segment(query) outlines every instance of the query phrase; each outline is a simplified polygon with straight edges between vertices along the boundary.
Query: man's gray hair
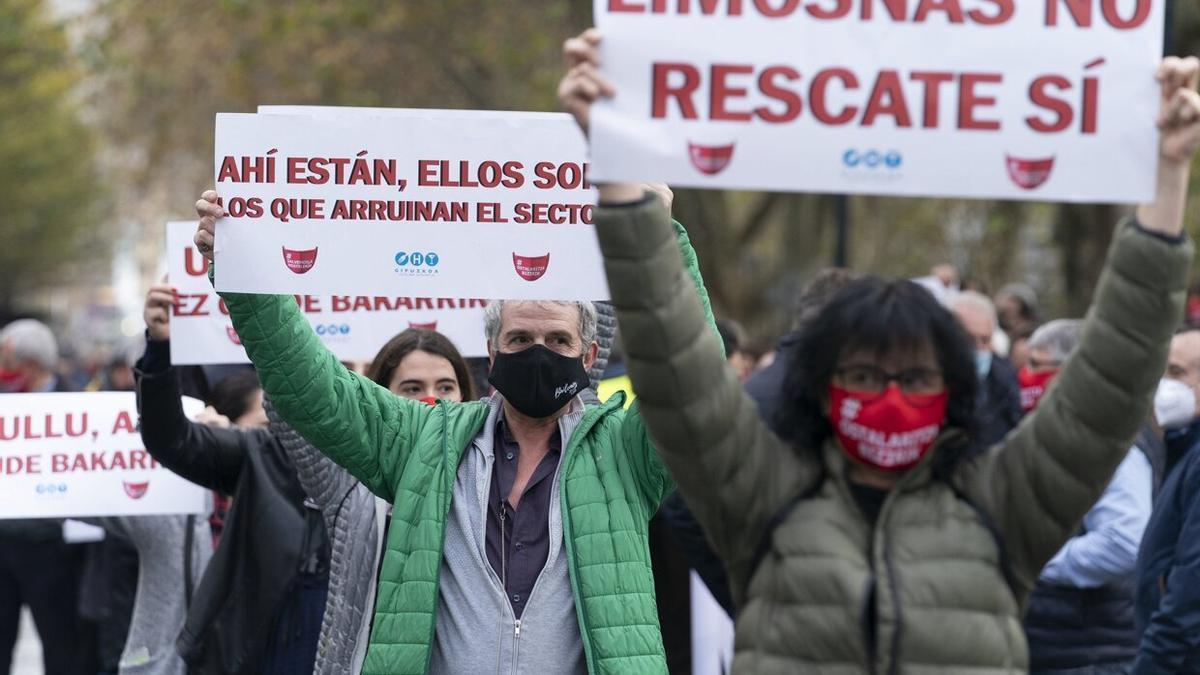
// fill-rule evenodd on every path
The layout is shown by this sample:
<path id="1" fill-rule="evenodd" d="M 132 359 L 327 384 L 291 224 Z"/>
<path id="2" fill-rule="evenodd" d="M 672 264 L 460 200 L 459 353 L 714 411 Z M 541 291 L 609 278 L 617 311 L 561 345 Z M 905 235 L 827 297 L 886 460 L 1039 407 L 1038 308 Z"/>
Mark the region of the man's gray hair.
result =
<path id="1" fill-rule="evenodd" d="M 597 338 L 597 310 L 595 304 L 589 301 L 528 301 L 543 305 L 575 306 L 578 310 L 580 318 L 579 323 L 579 332 L 584 350 Z M 500 337 L 502 308 L 506 302 L 526 302 L 509 300 L 491 300 L 485 309 L 485 334 L 490 345 L 498 350 Z"/>
<path id="2" fill-rule="evenodd" d="M 57 368 L 59 357 L 57 341 L 52 331 L 42 322 L 32 319 L 21 319 L 10 323 L 0 331 L 0 344 L 7 344 L 13 358 L 20 362 L 35 362 L 45 371 L 52 372 Z"/>
<path id="3" fill-rule="evenodd" d="M 952 311 L 960 307 L 972 309 L 986 314 L 990 319 L 994 328 L 998 326 L 998 317 L 996 307 L 992 300 L 982 293 L 967 290 L 954 295 L 949 304 Z"/>
<path id="4" fill-rule="evenodd" d="M 1077 319 L 1060 319 L 1046 323 L 1035 330 L 1028 342 L 1028 349 L 1045 351 L 1050 361 L 1057 365 L 1063 364 L 1076 347 L 1079 341 L 1084 321 Z"/>

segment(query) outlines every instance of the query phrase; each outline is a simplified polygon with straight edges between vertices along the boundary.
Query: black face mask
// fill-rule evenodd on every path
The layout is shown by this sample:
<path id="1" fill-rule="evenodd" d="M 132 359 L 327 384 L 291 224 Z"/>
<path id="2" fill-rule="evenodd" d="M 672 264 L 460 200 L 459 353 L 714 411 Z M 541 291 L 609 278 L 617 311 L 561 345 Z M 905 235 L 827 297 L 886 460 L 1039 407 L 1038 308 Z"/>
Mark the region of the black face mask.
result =
<path id="1" fill-rule="evenodd" d="M 543 345 L 536 345 L 514 353 L 496 353 L 488 380 L 518 412 L 533 418 L 545 418 L 555 413 L 591 384 L 580 357 L 569 357 L 558 354 Z"/>

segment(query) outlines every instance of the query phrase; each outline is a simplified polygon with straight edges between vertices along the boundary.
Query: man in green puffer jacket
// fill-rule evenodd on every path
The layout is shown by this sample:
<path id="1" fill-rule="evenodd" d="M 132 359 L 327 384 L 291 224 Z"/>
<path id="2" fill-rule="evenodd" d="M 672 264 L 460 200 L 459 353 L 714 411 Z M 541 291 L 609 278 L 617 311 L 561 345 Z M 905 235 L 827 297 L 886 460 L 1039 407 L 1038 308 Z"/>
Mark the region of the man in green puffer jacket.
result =
<path id="1" fill-rule="evenodd" d="M 1117 231 L 1078 348 L 1034 414 L 992 449 L 972 454 L 969 439 L 977 383 L 971 344 L 944 308 L 911 282 L 864 279 L 847 286 L 805 329 L 789 364 L 787 422 L 803 420 L 796 444 L 783 441 L 769 429 L 729 368 L 687 286 L 666 213 L 636 185 L 601 185 L 597 228 L 631 377 L 646 425 L 688 504 L 727 565 L 738 615 L 733 670 L 740 673 L 894 673 L 1000 675 L 1027 671 L 1027 650 L 1021 624 L 1023 607 L 1042 567 L 1070 536 L 1108 483 L 1148 412 L 1182 308 L 1194 250 L 1181 229 L 1191 160 L 1200 144 L 1200 60 L 1166 59 L 1157 76 L 1162 82 L 1161 144 L 1156 198 Z M 616 94 L 599 73 L 598 34 L 590 32 L 566 43 L 569 71 L 559 91 L 564 106 L 585 126 L 591 103 L 599 96 Z"/>
<path id="2" fill-rule="evenodd" d="M 345 369 L 321 344 L 291 297 L 224 293 L 231 319 L 279 415 L 311 442 L 393 506 L 364 673 L 477 673 L 497 671 L 531 673 L 666 673 L 647 543 L 647 523 L 673 485 L 644 429 L 636 405 L 627 412 L 619 395 L 600 405 L 585 404 L 586 371 L 596 356 L 596 312 L 591 303 L 500 302 L 489 306 L 487 328 L 492 366 L 490 380 L 500 393 L 481 402 L 425 404 L 406 400 Z M 196 204 L 201 220 L 196 239 L 200 251 L 211 258 L 215 220 L 225 215 L 211 190 Z M 700 304 L 709 307 L 689 242 L 681 227 L 677 229 L 679 248 L 689 263 Z"/>

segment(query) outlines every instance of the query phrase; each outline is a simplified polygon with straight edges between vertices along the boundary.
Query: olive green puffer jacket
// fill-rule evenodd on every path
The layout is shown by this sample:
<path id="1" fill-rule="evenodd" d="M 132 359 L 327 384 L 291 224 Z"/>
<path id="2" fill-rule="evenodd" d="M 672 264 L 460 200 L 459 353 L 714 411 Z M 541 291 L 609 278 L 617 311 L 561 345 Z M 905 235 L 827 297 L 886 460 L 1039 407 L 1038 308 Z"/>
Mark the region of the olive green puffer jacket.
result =
<path id="1" fill-rule="evenodd" d="M 364 377 L 349 371 L 322 345 L 291 297 L 223 293 L 233 323 L 278 414 L 307 440 L 354 475 L 375 494 L 394 504 L 383 562 L 364 673 L 425 673 L 430 659 L 446 522 L 461 456 L 486 422 L 488 404 L 440 402 L 434 407 L 398 397 Z M 666 663 L 658 621 L 648 543 L 648 523 L 665 495 L 674 487 L 644 429 L 636 404 L 626 412 L 621 395 L 600 406 L 589 407 L 563 448 L 560 473 L 564 545 L 588 670 L 592 673 L 666 673 Z M 676 223 L 673 238 L 680 253 L 691 262 L 691 294 L 705 309 L 709 305 L 686 233 Z M 709 329 L 715 334 L 707 308 Z"/>
<path id="2" fill-rule="evenodd" d="M 938 446 L 889 493 L 873 528 L 863 516 L 847 486 L 847 461 L 833 440 L 820 452 L 798 451 L 772 435 L 728 368 L 692 294 L 685 293 L 686 282 L 666 214 L 653 199 L 636 206 L 597 209 L 597 226 L 631 375 L 646 425 L 685 497 L 728 567 L 738 609 L 733 670 L 743 673 L 887 673 L 994 674 L 1026 671 L 1027 649 L 1021 626 L 1022 607 L 1043 565 L 1071 535 L 1106 485 L 1146 415 L 1163 370 L 1170 336 L 1180 320 L 1192 249 L 1190 243 L 1172 243 L 1128 225 L 1118 230 L 1078 349 L 1038 408 L 1005 440 L 978 459 L 959 463 L 948 481 L 935 479 L 929 466 Z M 946 430 L 938 445 L 962 440 L 959 432 Z"/>

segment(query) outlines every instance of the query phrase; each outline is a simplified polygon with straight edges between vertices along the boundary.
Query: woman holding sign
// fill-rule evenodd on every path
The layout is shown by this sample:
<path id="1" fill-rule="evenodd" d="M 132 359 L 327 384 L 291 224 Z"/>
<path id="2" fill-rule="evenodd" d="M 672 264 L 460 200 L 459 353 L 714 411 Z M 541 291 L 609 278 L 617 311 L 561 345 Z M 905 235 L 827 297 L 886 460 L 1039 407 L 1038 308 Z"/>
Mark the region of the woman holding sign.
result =
<path id="1" fill-rule="evenodd" d="M 326 456 L 286 423 L 268 403 L 269 426 L 295 465 L 304 490 L 323 512 L 331 544 L 328 600 L 325 606 L 313 675 L 360 672 L 365 658 L 380 561 L 383 554 L 389 504 L 373 495 L 363 483 Z M 459 402 L 476 398 L 468 367 L 455 345 L 440 332 L 409 328 L 393 337 L 381 348 L 367 370 L 366 377 L 398 396 L 434 405 L 438 399 Z"/>
<path id="2" fill-rule="evenodd" d="M 1162 65 L 1161 151 L 1156 198 L 1118 228 L 1079 347 L 1037 409 L 1005 440 L 983 453 L 969 453 L 976 386 L 971 345 L 948 312 L 911 282 L 866 277 L 845 288 L 805 329 L 789 360 L 783 423 L 800 440 L 786 443 L 770 431 L 728 367 L 686 282 L 667 214 L 636 185 L 601 185 L 597 228 L 643 418 L 674 478 L 727 566 L 738 614 L 734 666 L 735 672 L 943 672 L 1009 673 L 1027 670 L 1027 649 L 1021 623 L 1022 609 L 1043 565 L 1073 533 L 1124 457 L 1153 398 L 1173 329 L 1179 324 L 1193 250 L 1182 225 L 1190 162 L 1200 143 L 1200 61 L 1169 58 Z M 616 93 L 599 73 L 598 34 L 590 31 L 564 45 L 569 71 L 559 90 L 561 102 L 586 127 L 591 102 Z"/>

